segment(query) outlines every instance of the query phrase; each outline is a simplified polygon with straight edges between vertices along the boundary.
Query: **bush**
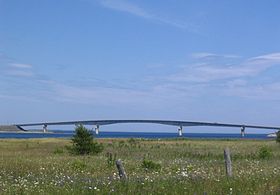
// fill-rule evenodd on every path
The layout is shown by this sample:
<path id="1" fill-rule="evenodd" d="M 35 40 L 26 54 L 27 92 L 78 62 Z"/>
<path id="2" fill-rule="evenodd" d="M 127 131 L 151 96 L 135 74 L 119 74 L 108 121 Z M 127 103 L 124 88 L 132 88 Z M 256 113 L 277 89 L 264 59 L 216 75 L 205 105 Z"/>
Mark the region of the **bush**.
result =
<path id="1" fill-rule="evenodd" d="M 75 134 L 72 139 L 73 146 L 71 147 L 70 148 L 70 152 L 72 152 L 74 154 L 81 155 L 96 154 L 102 152 L 103 148 L 103 145 L 96 142 L 94 142 L 91 132 L 82 125 L 77 125 L 75 130 Z"/>
<path id="2" fill-rule="evenodd" d="M 272 157 L 272 151 L 269 147 L 265 146 L 264 146 L 260 148 L 258 154 L 259 158 L 262 159 L 268 159 Z"/>
<path id="3" fill-rule="evenodd" d="M 139 141 L 134 138 L 130 138 L 128 141 L 129 144 L 134 147 L 138 144 Z"/>
<path id="4" fill-rule="evenodd" d="M 64 152 L 64 150 L 60 148 L 56 147 L 58 148 L 54 148 L 56 149 L 52 152 L 55 154 L 63 154 Z"/>
<path id="5" fill-rule="evenodd" d="M 79 160 L 75 160 L 72 164 L 72 169 L 74 169 L 76 171 L 81 171 L 85 169 L 87 165 L 86 166 L 85 162 Z"/>
<path id="6" fill-rule="evenodd" d="M 280 129 L 276 134 L 276 142 L 279 143 L 280 143 Z"/>
<path id="7" fill-rule="evenodd" d="M 151 161 L 153 160 L 148 160 L 144 158 L 142 162 L 142 167 L 146 169 L 147 170 L 159 170 L 161 169 L 161 165 L 158 163 Z"/>

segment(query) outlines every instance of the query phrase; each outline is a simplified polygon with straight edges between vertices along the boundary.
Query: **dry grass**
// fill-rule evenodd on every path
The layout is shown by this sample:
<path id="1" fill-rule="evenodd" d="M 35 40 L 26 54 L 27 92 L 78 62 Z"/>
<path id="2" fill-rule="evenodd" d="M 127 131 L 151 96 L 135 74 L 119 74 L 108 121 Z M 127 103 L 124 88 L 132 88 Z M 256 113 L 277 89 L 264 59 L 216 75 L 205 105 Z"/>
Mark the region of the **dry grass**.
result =
<path id="1" fill-rule="evenodd" d="M 90 194 L 94 192 L 109 194 L 113 192 L 123 194 L 190 194 L 208 192 L 208 194 L 280 194 L 280 146 L 273 141 L 249 140 L 153 140 L 127 139 L 103 139 L 97 140 L 105 145 L 105 150 L 97 156 L 73 156 L 67 153 L 66 146 L 71 144 L 69 139 L 10 139 L 8 140 L 0 140 L 0 193 L 15 194 L 21 193 L 26 194 Z M 107 152 L 114 154 L 123 161 L 130 180 L 124 184 L 119 180 L 115 166 L 108 165 Z M 232 153 L 234 178 L 228 179 L 225 175 L 223 152 L 224 147 L 229 147 Z M 141 165 L 143 157 L 161 165 L 161 170 L 146 170 Z M 272 157 L 268 159 L 261 159 L 258 154 L 263 145 L 272 151 Z"/>

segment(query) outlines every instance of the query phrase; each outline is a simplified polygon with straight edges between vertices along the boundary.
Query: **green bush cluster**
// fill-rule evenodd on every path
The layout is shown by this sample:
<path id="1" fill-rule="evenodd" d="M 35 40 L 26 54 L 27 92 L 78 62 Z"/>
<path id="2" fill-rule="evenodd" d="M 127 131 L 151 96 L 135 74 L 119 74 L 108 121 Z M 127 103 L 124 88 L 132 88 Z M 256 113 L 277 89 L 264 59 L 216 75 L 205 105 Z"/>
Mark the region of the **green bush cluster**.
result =
<path id="1" fill-rule="evenodd" d="M 261 159 L 270 159 L 272 156 L 272 152 L 271 148 L 267 147 L 268 146 L 264 146 L 260 148 L 258 153 L 258 157 Z"/>
<path id="2" fill-rule="evenodd" d="M 73 165 L 71 165 L 74 170 L 77 171 L 81 171 L 85 169 L 87 167 L 86 163 L 80 160 L 76 160 L 71 164 Z"/>
<path id="3" fill-rule="evenodd" d="M 57 147 L 58 148 L 54 148 L 56 149 L 52 152 L 55 154 L 63 154 L 64 152 L 65 151 L 61 148 Z"/>
<path id="4" fill-rule="evenodd" d="M 148 160 L 144 158 L 142 162 L 142 167 L 146 169 L 147 170 L 159 170 L 161 169 L 161 165 L 160 164 L 155 162 L 151 160 Z"/>
<path id="5" fill-rule="evenodd" d="M 72 147 L 69 147 L 70 152 L 74 154 L 81 155 L 97 154 L 103 151 L 104 148 L 103 145 L 96 142 L 95 142 L 91 133 L 91 132 L 82 125 L 77 125 L 75 130 L 75 134 L 72 139 Z"/>

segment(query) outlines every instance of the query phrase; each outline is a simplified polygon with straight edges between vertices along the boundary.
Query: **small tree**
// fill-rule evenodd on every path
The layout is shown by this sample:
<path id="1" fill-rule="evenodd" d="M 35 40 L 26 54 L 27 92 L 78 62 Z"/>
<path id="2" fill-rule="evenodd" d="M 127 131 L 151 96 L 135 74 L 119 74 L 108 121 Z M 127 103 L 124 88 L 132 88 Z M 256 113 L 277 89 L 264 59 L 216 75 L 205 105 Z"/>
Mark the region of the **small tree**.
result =
<path id="1" fill-rule="evenodd" d="M 280 129 L 276 134 L 276 142 L 279 143 L 280 143 Z"/>
<path id="2" fill-rule="evenodd" d="M 71 152 L 75 154 L 80 155 L 96 154 L 102 152 L 103 148 L 103 145 L 98 143 L 94 141 L 93 137 L 90 131 L 82 125 L 77 125 L 75 129 L 75 134 L 72 139 L 73 146 L 70 148 Z"/>

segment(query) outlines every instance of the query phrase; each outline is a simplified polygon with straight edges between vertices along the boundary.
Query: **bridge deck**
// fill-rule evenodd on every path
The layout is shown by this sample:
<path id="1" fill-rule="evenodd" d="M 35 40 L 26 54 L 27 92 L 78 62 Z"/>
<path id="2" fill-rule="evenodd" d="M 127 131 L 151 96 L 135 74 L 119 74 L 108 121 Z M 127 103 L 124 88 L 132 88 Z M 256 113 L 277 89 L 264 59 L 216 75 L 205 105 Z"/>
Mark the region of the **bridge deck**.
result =
<path id="1" fill-rule="evenodd" d="M 268 129 L 280 130 L 280 127 L 270 126 L 249 125 L 243 124 L 236 124 L 220 123 L 200 122 L 188 121 L 158 120 L 86 120 L 84 121 L 76 121 L 56 122 L 48 122 L 34 123 L 16 124 L 14 125 L 21 127 L 27 126 L 54 125 L 74 125 L 78 124 L 89 125 L 99 125 L 99 126 L 115 124 L 126 123 L 147 123 L 158 124 L 176 126 L 180 127 L 189 126 L 203 126 L 224 127 L 237 127 L 241 128 L 242 127 L 247 128 Z"/>

